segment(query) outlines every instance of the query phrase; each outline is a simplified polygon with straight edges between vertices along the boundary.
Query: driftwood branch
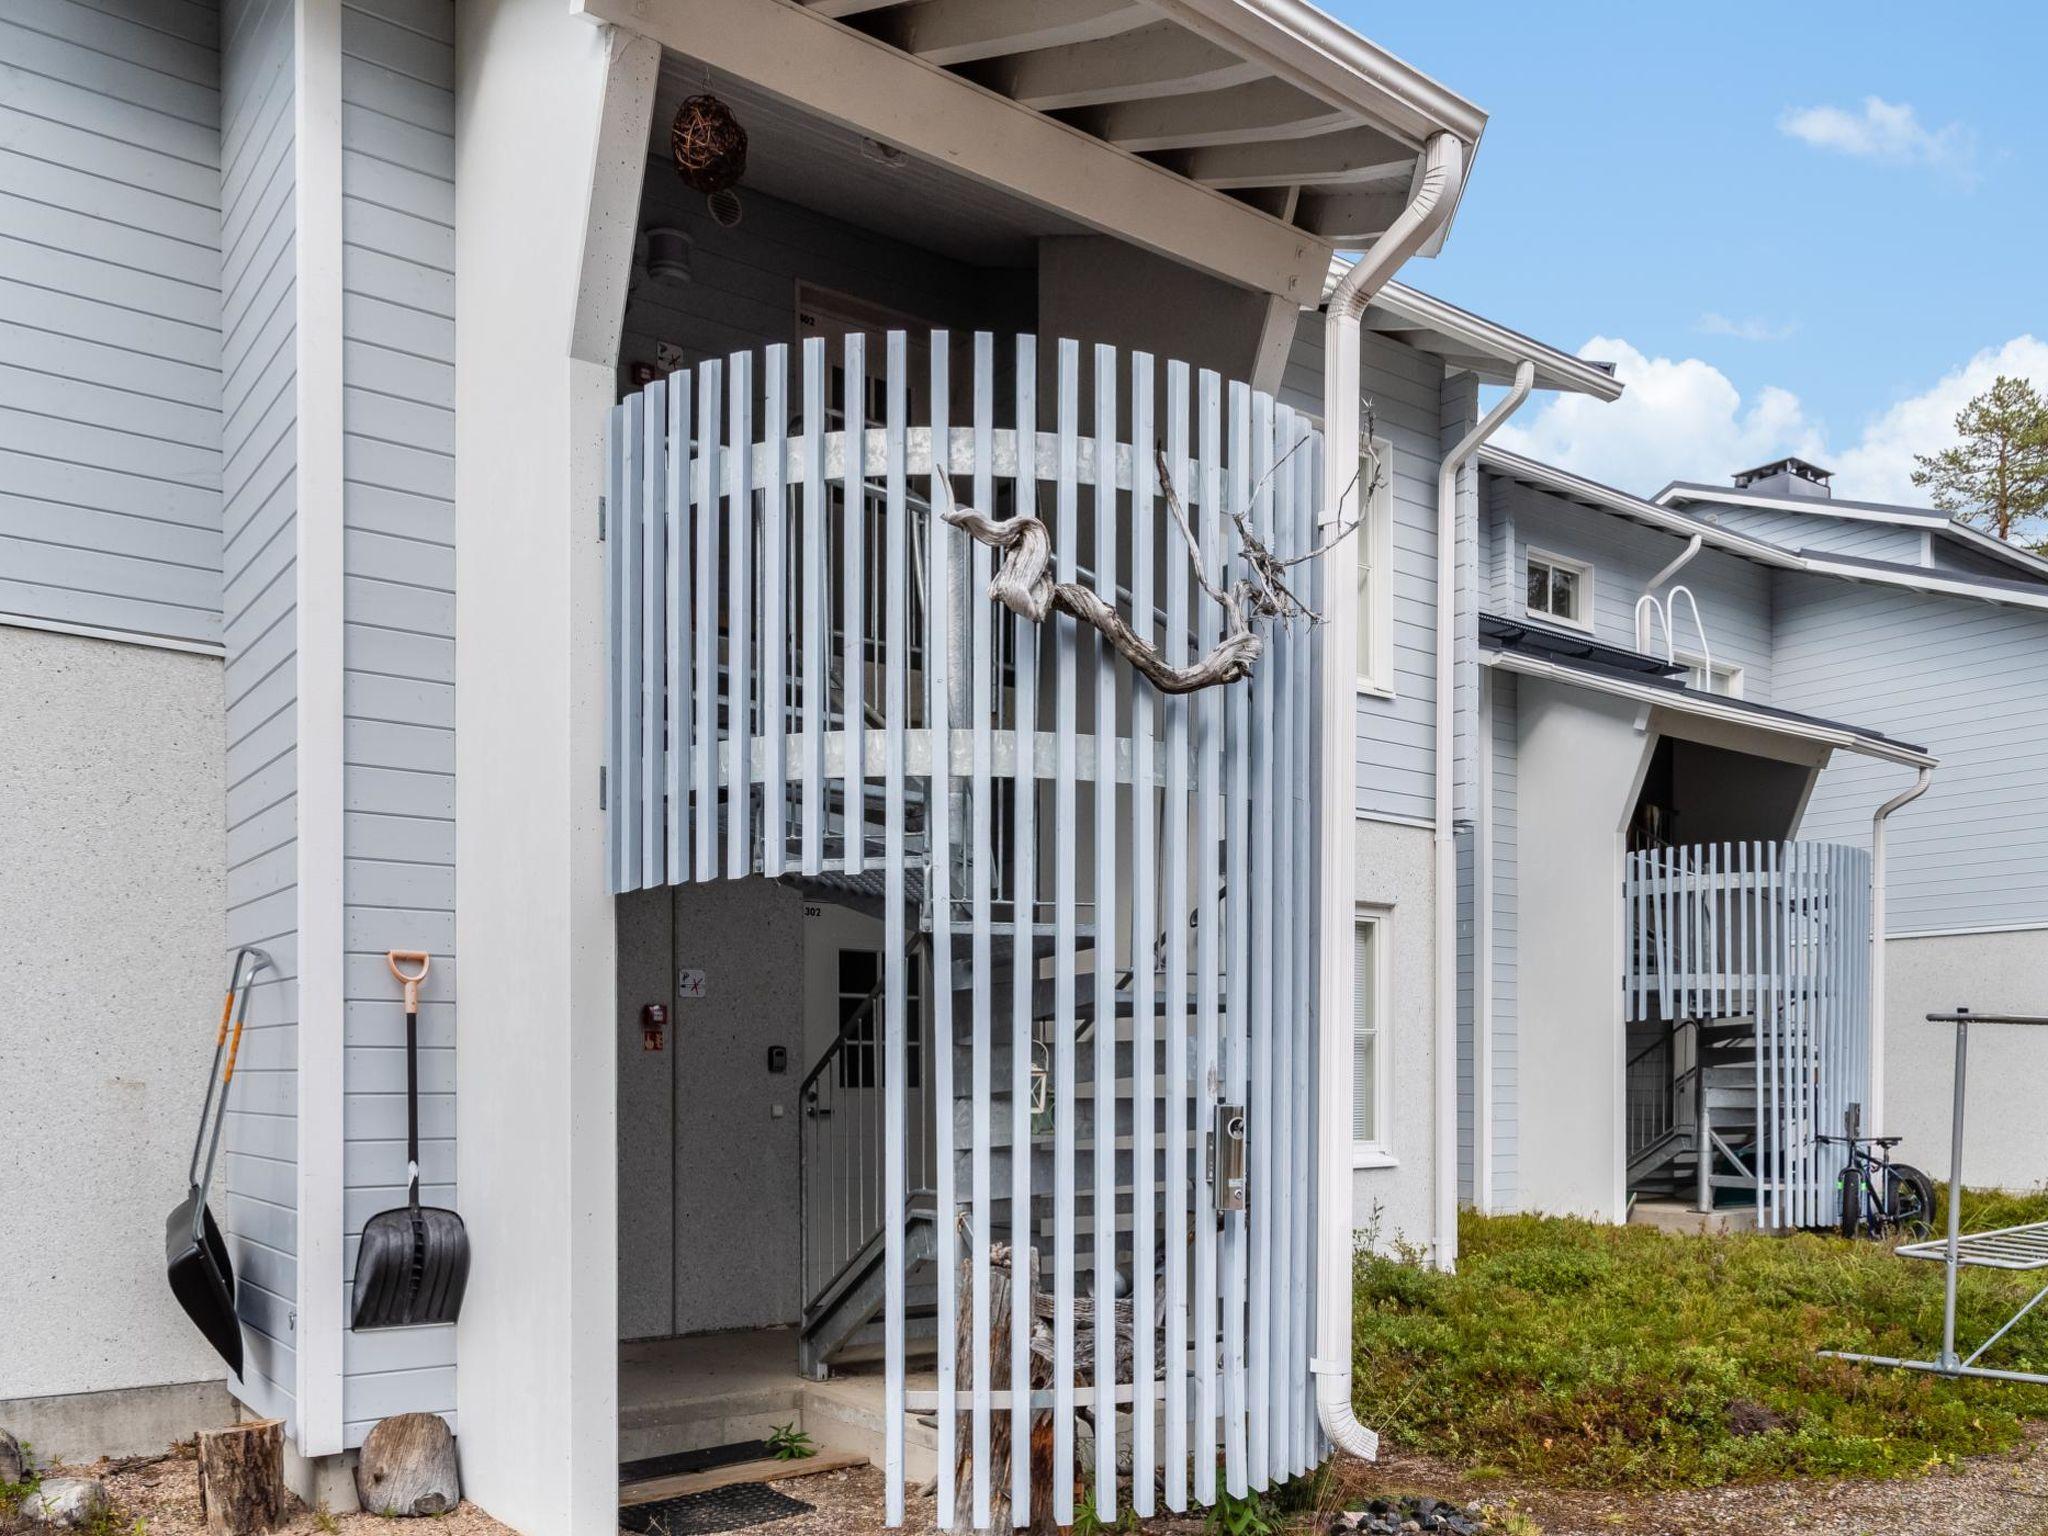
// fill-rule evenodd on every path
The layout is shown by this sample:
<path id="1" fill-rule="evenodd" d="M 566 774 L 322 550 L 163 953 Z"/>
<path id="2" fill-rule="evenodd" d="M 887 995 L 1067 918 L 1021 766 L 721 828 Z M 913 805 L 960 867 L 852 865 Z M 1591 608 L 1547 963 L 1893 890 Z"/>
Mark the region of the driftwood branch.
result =
<path id="1" fill-rule="evenodd" d="M 1093 628 L 1163 694 L 1186 694 L 1249 677 L 1263 650 L 1263 641 L 1252 625 L 1254 619 L 1321 621 L 1321 617 L 1288 586 L 1286 571 L 1328 553 L 1361 525 L 1363 511 L 1302 554 L 1282 557 L 1257 535 L 1245 507 L 1230 512 L 1247 574 L 1234 581 L 1213 579 L 1162 450 L 1156 451 L 1158 477 L 1169 509 L 1187 545 L 1195 577 L 1203 592 L 1224 611 L 1221 635 L 1206 655 L 1189 665 L 1170 665 L 1150 642 L 1139 635 L 1110 602 L 1085 585 L 1053 581 L 1051 535 L 1043 519 L 1026 511 L 1002 522 L 953 503 L 947 476 L 935 473 L 932 482 L 944 521 L 1005 555 L 989 586 L 989 596 L 1020 617 L 1039 624 L 1057 610 Z M 1383 467 L 1371 444 L 1372 418 L 1369 408 L 1361 441 L 1360 468 L 1345 494 L 1364 479 L 1361 509 L 1379 485 Z M 1286 449 L 1252 489 L 1253 502 L 1307 437 Z"/>

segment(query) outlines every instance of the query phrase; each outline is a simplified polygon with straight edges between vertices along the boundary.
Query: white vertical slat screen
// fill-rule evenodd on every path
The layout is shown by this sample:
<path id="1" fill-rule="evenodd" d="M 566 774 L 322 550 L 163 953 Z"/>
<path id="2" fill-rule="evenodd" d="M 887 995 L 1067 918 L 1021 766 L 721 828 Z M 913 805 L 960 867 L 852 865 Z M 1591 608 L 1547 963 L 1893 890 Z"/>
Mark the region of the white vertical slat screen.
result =
<path id="1" fill-rule="evenodd" d="M 1214 645 L 1221 625 L 1165 497 L 1185 506 L 1215 581 L 1239 575 L 1238 516 L 1285 557 L 1311 546 L 1323 491 L 1321 445 L 1306 418 L 1210 371 L 1067 341 L 1054 345 L 1043 401 L 1036 339 L 894 334 L 708 359 L 639 391 L 611 412 L 606 474 L 610 654 L 606 871 L 613 891 L 751 877 L 879 886 L 886 928 L 874 1166 L 832 1168 L 815 1251 L 853 1251 L 871 1231 L 883 1252 L 887 1518 L 901 1523 L 906 1415 L 937 1414 L 941 1524 L 1072 1523 L 1080 1417 L 1098 1445 L 1091 1493 L 1099 1517 L 1177 1511 L 1304 1473 L 1322 1454 L 1311 1386 L 1315 947 L 1327 929 L 1313 907 L 1316 636 L 1304 622 L 1265 626 L 1265 653 L 1248 683 L 1163 697 L 1090 629 L 1022 621 L 986 596 L 998 556 L 935 516 L 950 504 L 1046 519 L 1060 580 L 1088 584 L 1178 666 Z M 1211 1141 L 1222 1104 L 1246 1109 L 1248 1210 L 1221 1211 Z M 907 1297 L 921 1287 L 938 1298 L 936 1388 L 912 1392 Z M 1050 1511 L 1032 1511 L 1032 1431 L 1051 1446 Z M 932 1249 L 912 1250 L 905 1221 L 919 1200 L 937 1211 Z M 1008 1331 L 996 1333 L 997 1266 L 1015 1283 Z M 912 1039 L 913 967 L 927 1037 Z M 928 343 L 929 375 L 913 379 L 913 346 Z"/>
<path id="2" fill-rule="evenodd" d="M 1623 991 L 1630 1022 L 1751 1024 L 1757 1129 L 1753 1168 L 1758 1224 L 1770 1228 L 1829 1226 L 1838 1217 L 1834 1188 L 1847 1154 L 1818 1137 L 1841 1135 L 1851 1107 L 1867 1105 L 1870 1074 L 1867 955 L 1870 938 L 1870 862 L 1868 852 L 1847 846 L 1796 842 L 1709 844 L 1631 851 L 1622 901 L 1630 924 Z"/>

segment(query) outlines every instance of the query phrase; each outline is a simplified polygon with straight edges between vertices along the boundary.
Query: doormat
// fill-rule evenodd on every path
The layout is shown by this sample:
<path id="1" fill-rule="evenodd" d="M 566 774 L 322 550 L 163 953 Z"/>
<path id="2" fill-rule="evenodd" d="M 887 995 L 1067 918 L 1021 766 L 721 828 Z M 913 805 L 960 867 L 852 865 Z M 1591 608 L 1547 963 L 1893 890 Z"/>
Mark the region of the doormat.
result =
<path id="1" fill-rule="evenodd" d="M 647 1480 L 703 1471 L 770 1457 L 771 1453 L 766 1440 L 750 1440 L 670 1454 L 621 1463 L 619 1479 L 622 1486 Z"/>
<path id="2" fill-rule="evenodd" d="M 651 1536 L 712 1536 L 716 1533 L 745 1529 L 813 1511 L 816 1507 L 761 1484 L 740 1484 L 624 1509 L 618 1514 L 621 1529 Z"/>

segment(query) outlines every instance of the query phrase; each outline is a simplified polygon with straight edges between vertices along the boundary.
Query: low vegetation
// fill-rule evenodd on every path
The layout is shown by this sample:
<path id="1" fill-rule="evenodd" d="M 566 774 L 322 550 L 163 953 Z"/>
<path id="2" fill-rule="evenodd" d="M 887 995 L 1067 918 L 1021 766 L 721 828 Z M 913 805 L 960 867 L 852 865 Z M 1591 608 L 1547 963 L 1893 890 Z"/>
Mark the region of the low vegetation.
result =
<path id="1" fill-rule="evenodd" d="M 1685 1238 L 1566 1220 L 1465 1216 L 1459 1273 L 1447 1277 L 1394 1258 L 1360 1257 L 1354 1344 L 1358 1412 L 1398 1443 L 1455 1460 L 1468 1468 L 1572 1487 L 1679 1488 L 1798 1476 L 1900 1476 L 2016 1445 L 2026 1418 L 2048 1418 L 2048 1388 L 1938 1378 L 1815 1357 L 1822 1347 L 1924 1359 L 1941 1338 L 1941 1267 L 1897 1257 L 1880 1245 L 1821 1236 Z M 1958 1338 L 1971 1348 L 2032 1295 L 2044 1277 L 1965 1269 L 1960 1286 Z M 2048 1371 L 2048 1315 L 2025 1319 L 1985 1363 Z M 1965 1230 L 2048 1217 L 2048 1197 L 1979 1197 L 1965 1199 Z"/>

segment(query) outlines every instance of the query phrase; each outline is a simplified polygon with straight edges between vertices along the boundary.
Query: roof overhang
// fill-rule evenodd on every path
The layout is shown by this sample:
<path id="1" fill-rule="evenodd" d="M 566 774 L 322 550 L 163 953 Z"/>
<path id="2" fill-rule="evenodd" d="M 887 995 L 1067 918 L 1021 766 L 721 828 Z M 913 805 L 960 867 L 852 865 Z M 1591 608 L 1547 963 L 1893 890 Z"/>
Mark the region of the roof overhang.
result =
<path id="1" fill-rule="evenodd" d="M 1563 662 L 1501 650 L 1481 650 L 1480 664 L 1514 674 L 1551 680 L 1693 718 L 1821 745 L 1876 759 L 1916 767 L 1935 767 L 1939 760 L 1922 749 L 1827 722 L 1746 705 L 1739 701 L 1579 668 Z"/>
<path id="2" fill-rule="evenodd" d="M 1488 444 L 1480 448 L 1480 463 L 1488 472 L 1597 509 L 1618 514 L 1637 522 L 1683 538 L 1700 537 L 1704 546 L 1722 550 L 1764 564 L 1786 569 L 1805 569 L 1808 563 L 1798 554 L 1779 545 L 1728 530 L 1659 504 Z"/>
<path id="3" fill-rule="evenodd" d="M 1581 359 L 1401 283 L 1388 282 L 1373 299 L 1362 318 L 1365 328 L 1441 358 L 1446 364 L 1472 372 L 1485 383 L 1511 385 L 1518 364 L 1529 361 L 1535 371 L 1535 387 L 1610 401 L 1620 398 L 1625 386 L 1614 376 L 1611 366 Z M 1325 298 L 1350 265 L 1348 258 L 1335 259 L 1324 285 Z"/>
<path id="4" fill-rule="evenodd" d="M 1955 596 L 2048 612 L 2048 585 L 1984 577 L 1932 567 L 1909 566 L 1832 553 L 1828 551 L 1808 549 L 1798 552 L 1802 568 L 1817 574 L 1939 595 Z"/>
<path id="5" fill-rule="evenodd" d="M 577 10 L 736 76 L 881 143 L 995 186 L 1091 229 L 1118 236 L 1235 283 L 1313 306 L 1333 248 L 1369 246 L 1409 203 L 1429 138 L 1446 132 L 1463 141 L 1468 168 L 1487 118 L 1470 103 L 1300 0 L 570 0 Z"/>

